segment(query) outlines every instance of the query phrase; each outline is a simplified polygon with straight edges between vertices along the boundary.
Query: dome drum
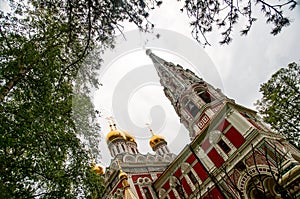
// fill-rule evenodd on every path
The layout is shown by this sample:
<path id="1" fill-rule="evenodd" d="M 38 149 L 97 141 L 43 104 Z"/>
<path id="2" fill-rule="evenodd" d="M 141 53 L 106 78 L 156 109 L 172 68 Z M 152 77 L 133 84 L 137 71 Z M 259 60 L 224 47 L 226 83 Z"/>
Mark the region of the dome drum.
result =
<path id="1" fill-rule="evenodd" d="M 167 142 L 165 141 L 160 141 L 160 142 L 156 144 L 156 145 L 152 147 L 153 151 L 155 151 L 161 147 L 167 144 Z"/>

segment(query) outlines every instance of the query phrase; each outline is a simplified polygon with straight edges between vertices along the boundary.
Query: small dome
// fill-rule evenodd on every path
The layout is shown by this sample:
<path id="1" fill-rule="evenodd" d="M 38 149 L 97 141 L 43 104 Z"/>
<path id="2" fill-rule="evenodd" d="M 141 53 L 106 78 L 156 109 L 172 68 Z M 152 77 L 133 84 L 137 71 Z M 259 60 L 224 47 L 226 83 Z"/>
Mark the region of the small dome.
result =
<path id="1" fill-rule="evenodd" d="M 96 172 L 98 174 L 103 175 L 104 174 L 104 170 L 101 166 L 97 165 L 93 165 L 92 168 L 92 170 Z"/>
<path id="2" fill-rule="evenodd" d="M 152 148 L 157 144 L 161 142 L 166 142 L 163 136 L 157 135 L 153 135 L 149 142 L 149 143 Z"/>
<path id="3" fill-rule="evenodd" d="M 126 141 L 135 142 L 136 143 L 135 137 L 129 133 L 125 131 L 123 131 L 124 135 L 125 135 Z"/>
<path id="4" fill-rule="evenodd" d="M 149 55 L 153 52 L 149 49 L 146 50 L 146 55 Z"/>
<path id="5" fill-rule="evenodd" d="M 109 142 L 117 138 L 120 138 L 125 139 L 125 137 L 123 133 L 121 131 L 117 130 L 113 130 L 109 132 L 106 137 L 107 142 Z"/>
<path id="6" fill-rule="evenodd" d="M 126 173 L 121 170 L 120 175 L 119 173 L 119 178 L 120 180 L 124 179 L 128 179 L 128 177 L 127 173 Z"/>

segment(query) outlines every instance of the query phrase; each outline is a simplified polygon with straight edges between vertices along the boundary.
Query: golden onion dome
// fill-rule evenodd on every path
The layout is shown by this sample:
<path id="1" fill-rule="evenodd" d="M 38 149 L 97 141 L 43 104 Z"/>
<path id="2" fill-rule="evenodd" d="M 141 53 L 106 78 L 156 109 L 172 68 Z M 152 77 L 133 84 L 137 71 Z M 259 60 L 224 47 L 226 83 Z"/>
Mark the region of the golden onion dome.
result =
<path id="1" fill-rule="evenodd" d="M 135 137 L 129 133 L 125 131 L 123 131 L 124 135 L 125 135 L 126 141 L 135 142 L 136 143 Z"/>
<path id="2" fill-rule="evenodd" d="M 92 168 L 92 170 L 96 172 L 98 174 L 103 175 L 104 174 L 104 170 L 101 166 L 97 165 L 93 165 Z"/>
<path id="3" fill-rule="evenodd" d="M 119 177 L 120 180 L 124 179 L 128 179 L 128 177 L 127 173 L 126 173 L 121 170 L 119 176 Z"/>
<path id="4" fill-rule="evenodd" d="M 106 137 L 107 142 L 109 142 L 117 138 L 125 139 L 125 136 L 121 131 L 117 130 L 113 130 L 109 132 Z"/>
<path id="5" fill-rule="evenodd" d="M 164 137 L 159 135 L 153 135 L 149 142 L 149 143 L 152 148 L 157 144 L 161 142 L 166 142 Z"/>

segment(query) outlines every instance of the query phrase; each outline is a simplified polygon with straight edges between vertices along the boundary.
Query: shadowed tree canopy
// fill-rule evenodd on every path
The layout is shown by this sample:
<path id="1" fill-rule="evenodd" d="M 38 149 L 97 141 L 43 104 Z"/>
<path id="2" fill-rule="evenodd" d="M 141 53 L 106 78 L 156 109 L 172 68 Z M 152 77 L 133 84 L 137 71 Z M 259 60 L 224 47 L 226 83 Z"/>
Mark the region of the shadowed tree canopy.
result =
<path id="1" fill-rule="evenodd" d="M 256 105 L 259 111 L 264 117 L 264 121 L 271 125 L 272 129 L 273 129 L 283 135 L 289 141 L 295 145 L 299 148 L 300 146 L 300 124 L 299 126 L 300 117 L 299 113 L 300 107 L 300 69 L 299 65 L 295 63 L 290 63 L 287 68 L 282 68 L 272 75 L 271 79 L 267 82 L 261 85 L 260 91 L 263 96 L 261 100 L 257 101 Z"/>

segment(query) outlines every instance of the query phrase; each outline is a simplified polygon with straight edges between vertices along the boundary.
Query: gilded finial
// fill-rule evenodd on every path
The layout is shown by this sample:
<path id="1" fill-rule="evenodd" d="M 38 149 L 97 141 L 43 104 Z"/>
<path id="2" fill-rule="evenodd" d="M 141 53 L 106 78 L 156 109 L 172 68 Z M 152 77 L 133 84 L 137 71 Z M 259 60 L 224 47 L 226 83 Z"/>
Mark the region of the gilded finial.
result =
<path id="1" fill-rule="evenodd" d="M 149 129 L 152 136 L 154 136 L 155 135 L 152 129 L 151 128 L 150 124 L 148 123 L 146 123 L 146 125 Z"/>
<path id="2" fill-rule="evenodd" d="M 118 159 L 117 158 L 117 162 L 119 169 L 120 172 L 119 177 L 120 180 L 125 180 L 123 181 L 123 185 L 129 186 L 128 185 L 127 178 L 128 178 L 126 173 L 124 172 L 123 171 L 120 164 L 120 160 Z"/>
<path id="3" fill-rule="evenodd" d="M 110 117 L 106 118 L 110 126 L 110 132 L 106 135 L 106 139 L 107 143 L 108 143 L 114 140 L 115 139 L 126 139 L 126 138 L 123 132 L 118 130 L 116 126 L 115 121 L 114 122 L 113 117 Z"/>
<path id="4" fill-rule="evenodd" d="M 114 131 L 113 126 L 115 126 L 115 125 L 112 115 L 111 117 L 107 117 L 105 118 L 107 121 L 109 125 L 111 131 L 113 131 L 113 129 Z"/>
<path id="5" fill-rule="evenodd" d="M 111 116 L 110 119 L 111 122 L 113 127 L 113 130 L 117 130 L 116 123 L 114 119 L 115 118 Z"/>

